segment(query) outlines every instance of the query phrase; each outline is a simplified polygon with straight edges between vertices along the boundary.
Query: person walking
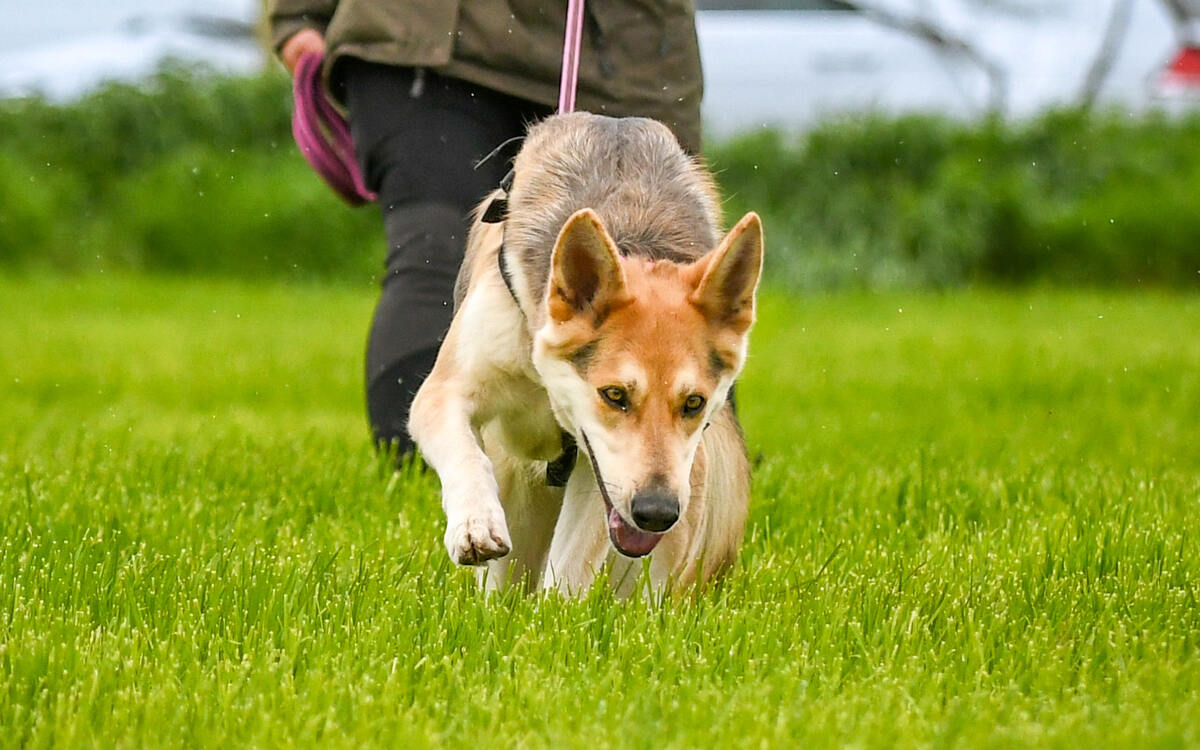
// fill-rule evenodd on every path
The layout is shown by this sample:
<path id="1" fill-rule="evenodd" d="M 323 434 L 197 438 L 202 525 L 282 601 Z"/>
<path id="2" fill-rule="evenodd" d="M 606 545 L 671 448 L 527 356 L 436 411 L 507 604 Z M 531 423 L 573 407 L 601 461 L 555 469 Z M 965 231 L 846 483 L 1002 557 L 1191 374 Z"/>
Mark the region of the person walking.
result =
<path id="1" fill-rule="evenodd" d="M 388 245 L 386 268 L 367 341 L 365 383 L 368 418 L 376 444 L 393 447 L 401 459 L 413 450 L 405 427 L 412 398 L 431 368 L 452 316 L 454 282 L 463 254 L 471 209 L 502 180 L 527 125 L 550 114 L 557 100 L 567 2 L 520 0 L 268 0 L 268 20 L 274 49 L 293 76 L 304 53 L 323 54 L 322 80 L 333 101 L 347 113 L 357 161 L 368 188 L 377 195 Z M 702 77 L 692 0 L 595 0 L 586 7 L 576 106 L 600 115 L 652 117 L 668 125 L 688 152 L 699 153 Z"/>

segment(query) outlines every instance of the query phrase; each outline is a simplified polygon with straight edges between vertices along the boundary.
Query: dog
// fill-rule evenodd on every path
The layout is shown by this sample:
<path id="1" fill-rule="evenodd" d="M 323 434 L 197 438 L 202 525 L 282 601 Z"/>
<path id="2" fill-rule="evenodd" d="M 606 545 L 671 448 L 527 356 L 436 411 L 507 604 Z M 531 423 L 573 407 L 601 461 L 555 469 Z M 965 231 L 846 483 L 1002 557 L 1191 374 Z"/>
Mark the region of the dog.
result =
<path id="1" fill-rule="evenodd" d="M 720 202 L 710 174 L 683 151 L 667 127 L 653 120 L 575 113 L 550 117 L 531 127 L 513 163 L 508 186 L 487 197 L 475 212 L 455 292 L 455 314 L 432 369 L 413 402 L 408 429 L 425 460 L 439 475 L 446 518 L 445 546 L 454 563 L 480 566 L 481 583 L 490 590 L 513 583 L 580 594 L 608 567 L 610 586 L 628 595 L 648 555 L 649 584 L 658 592 L 709 580 L 733 562 L 741 544 L 748 507 L 750 475 L 742 433 L 727 395 L 744 362 L 764 254 L 761 219 L 752 211 L 720 238 Z"/>

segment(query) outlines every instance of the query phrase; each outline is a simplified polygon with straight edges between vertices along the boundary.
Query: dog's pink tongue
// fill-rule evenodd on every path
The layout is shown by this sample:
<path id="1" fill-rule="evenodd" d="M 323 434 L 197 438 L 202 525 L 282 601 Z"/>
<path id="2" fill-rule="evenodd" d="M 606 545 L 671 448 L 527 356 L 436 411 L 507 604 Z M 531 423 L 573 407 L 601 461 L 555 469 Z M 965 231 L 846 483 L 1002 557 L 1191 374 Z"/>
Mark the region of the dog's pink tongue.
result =
<path id="1" fill-rule="evenodd" d="M 640 531 L 627 523 L 614 508 L 609 517 L 610 536 L 614 544 L 620 552 L 629 557 L 641 557 L 650 553 L 661 539 L 663 535 Z"/>

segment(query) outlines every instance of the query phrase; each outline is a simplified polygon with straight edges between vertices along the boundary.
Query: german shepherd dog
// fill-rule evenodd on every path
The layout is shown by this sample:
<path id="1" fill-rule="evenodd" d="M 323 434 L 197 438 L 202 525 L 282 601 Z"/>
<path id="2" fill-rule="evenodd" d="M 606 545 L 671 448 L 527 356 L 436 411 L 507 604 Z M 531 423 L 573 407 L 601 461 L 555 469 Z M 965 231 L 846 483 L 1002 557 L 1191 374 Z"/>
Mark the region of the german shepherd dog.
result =
<path id="1" fill-rule="evenodd" d="M 749 468 L 741 430 L 726 397 L 744 362 L 764 251 L 759 216 L 750 212 L 721 240 L 719 201 L 710 175 L 682 150 L 668 128 L 652 120 L 577 113 L 552 117 L 531 128 L 514 163 L 510 188 L 493 193 L 477 209 L 455 294 L 456 313 L 431 373 L 415 397 L 409 431 L 441 481 L 447 525 L 444 541 L 452 561 L 481 567 L 480 579 L 491 589 L 515 582 L 579 594 L 609 562 L 609 580 L 619 593 L 632 590 L 638 557 L 649 556 L 649 580 L 656 591 L 709 579 L 733 561 L 741 543 L 748 504 Z"/>

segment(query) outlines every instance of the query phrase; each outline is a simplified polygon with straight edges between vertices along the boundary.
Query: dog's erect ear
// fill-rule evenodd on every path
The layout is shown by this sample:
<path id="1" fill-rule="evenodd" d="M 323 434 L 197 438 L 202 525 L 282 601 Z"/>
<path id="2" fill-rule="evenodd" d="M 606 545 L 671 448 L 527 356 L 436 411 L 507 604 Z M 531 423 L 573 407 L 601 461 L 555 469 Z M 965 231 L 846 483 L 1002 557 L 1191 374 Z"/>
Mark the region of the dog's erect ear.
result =
<path id="1" fill-rule="evenodd" d="M 547 300 L 548 312 L 553 321 L 563 322 L 584 314 L 590 314 L 598 321 L 605 316 L 612 305 L 624 297 L 625 289 L 624 274 L 619 262 L 617 248 L 594 211 L 585 208 L 572 215 L 560 232 L 553 251 Z"/>
<path id="2" fill-rule="evenodd" d="M 711 321 L 728 326 L 739 334 L 744 333 L 752 324 L 754 316 L 754 296 L 761 273 L 763 258 L 763 231 L 759 216 L 751 211 L 743 217 L 714 250 L 697 263 L 696 272 L 700 276 L 692 296 L 692 302 L 699 307 Z"/>

